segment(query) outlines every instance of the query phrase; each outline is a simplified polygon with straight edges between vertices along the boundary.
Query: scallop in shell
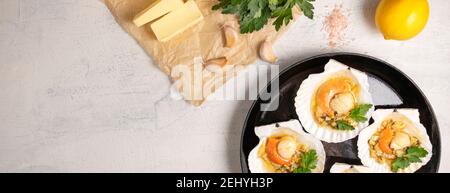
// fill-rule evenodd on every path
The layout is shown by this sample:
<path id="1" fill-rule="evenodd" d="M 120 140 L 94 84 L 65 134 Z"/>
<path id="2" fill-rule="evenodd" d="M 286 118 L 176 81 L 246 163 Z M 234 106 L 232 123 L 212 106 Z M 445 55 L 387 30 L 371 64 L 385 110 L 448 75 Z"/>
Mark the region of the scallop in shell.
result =
<path id="1" fill-rule="evenodd" d="M 372 172 L 371 168 L 365 166 L 357 165 L 351 165 L 343 163 L 336 163 L 331 167 L 330 172 L 331 173 L 372 173 Z"/>
<path id="2" fill-rule="evenodd" d="M 315 74 L 310 75 L 301 85 L 297 93 L 295 100 L 295 106 L 298 117 L 307 132 L 319 139 L 331 143 L 339 143 L 356 137 L 360 131 L 369 125 L 369 120 L 374 109 L 373 102 L 369 89 L 368 76 L 364 73 L 349 67 L 334 60 L 330 60 L 326 65 L 323 73 Z"/>
<path id="3" fill-rule="evenodd" d="M 393 172 L 404 173 L 412 173 L 418 170 L 430 160 L 432 155 L 432 145 L 426 131 L 426 128 L 420 122 L 418 109 L 382 109 L 374 112 L 373 117 L 374 123 L 362 131 L 359 136 L 357 144 L 358 146 L 358 156 L 363 164 L 369 167 L 376 173 L 389 173 Z"/>
<path id="4" fill-rule="evenodd" d="M 255 132 L 260 140 L 258 144 L 250 153 L 248 158 L 249 168 L 252 173 L 286 173 L 305 172 L 320 173 L 324 171 L 325 155 L 325 151 L 321 142 L 303 131 L 300 123 L 296 120 L 292 120 L 290 121 L 284 122 L 258 127 L 255 128 Z M 299 168 L 302 168 L 302 161 L 305 157 L 305 155 L 309 155 L 309 160 L 313 159 L 315 167 L 311 167 L 309 171 L 300 171 Z"/>

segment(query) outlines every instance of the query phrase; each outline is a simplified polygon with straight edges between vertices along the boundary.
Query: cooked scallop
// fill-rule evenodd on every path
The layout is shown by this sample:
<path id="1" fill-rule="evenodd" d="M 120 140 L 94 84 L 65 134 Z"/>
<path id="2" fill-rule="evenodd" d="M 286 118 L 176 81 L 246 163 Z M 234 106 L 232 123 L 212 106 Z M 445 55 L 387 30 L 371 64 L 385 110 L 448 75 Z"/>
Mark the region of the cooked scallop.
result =
<path id="1" fill-rule="evenodd" d="M 390 148 L 396 150 L 402 149 L 407 147 L 411 145 L 411 140 L 409 135 L 404 132 L 398 132 L 393 138 L 390 144 Z"/>
<path id="2" fill-rule="evenodd" d="M 369 91 L 369 87 L 368 78 L 366 74 L 342 64 L 335 60 L 330 60 L 326 65 L 323 73 L 315 74 L 310 75 L 301 85 L 297 93 L 295 100 L 295 106 L 297 114 L 305 130 L 320 140 L 332 143 L 339 143 L 356 137 L 362 129 L 368 126 L 371 115 L 374 109 L 371 95 Z"/>
<path id="3" fill-rule="evenodd" d="M 319 173 L 323 172 L 325 160 L 325 152 L 321 142 L 303 131 L 301 126 L 297 120 L 290 121 L 284 122 L 258 127 L 255 128 L 255 134 L 259 137 L 260 141 L 256 147 L 250 152 L 248 160 L 251 173 L 292 173 L 302 166 L 301 161 L 302 156 L 313 153 L 315 157 L 316 164 L 314 168 L 310 168 L 312 173 Z"/>
<path id="4" fill-rule="evenodd" d="M 426 131 L 426 128 L 420 122 L 418 109 L 382 109 L 374 112 L 373 116 L 374 122 L 360 133 L 357 144 L 358 146 L 358 156 L 364 165 L 371 168 L 374 172 L 387 173 L 395 172 L 402 173 L 411 173 L 417 171 L 431 159 L 432 151 L 432 145 Z"/>
<path id="5" fill-rule="evenodd" d="M 330 172 L 331 173 L 372 173 L 372 171 L 369 167 L 358 165 L 351 165 L 343 163 L 336 163 L 331 167 Z"/>

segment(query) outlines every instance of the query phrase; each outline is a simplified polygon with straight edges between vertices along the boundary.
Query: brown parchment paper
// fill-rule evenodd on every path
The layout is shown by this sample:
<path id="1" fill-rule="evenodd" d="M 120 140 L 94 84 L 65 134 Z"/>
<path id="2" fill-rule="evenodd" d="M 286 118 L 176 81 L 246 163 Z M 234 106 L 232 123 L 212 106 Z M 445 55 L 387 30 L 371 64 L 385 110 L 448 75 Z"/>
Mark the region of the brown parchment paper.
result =
<path id="1" fill-rule="evenodd" d="M 205 61 L 216 58 L 223 57 L 227 57 L 232 69 L 236 66 L 244 67 L 255 62 L 258 57 L 258 52 L 260 44 L 265 40 L 275 41 L 282 33 L 287 28 L 285 27 L 277 33 L 272 25 L 267 25 L 262 30 L 250 34 L 240 35 L 239 40 L 233 48 L 228 48 L 224 47 L 224 39 L 222 29 L 223 25 L 230 25 L 239 31 L 239 24 L 236 16 L 232 15 L 224 15 L 217 11 L 212 11 L 211 7 L 219 1 L 213 0 L 195 0 L 204 15 L 204 20 L 200 23 L 189 29 L 167 42 L 159 42 L 147 25 L 140 27 L 135 26 L 132 21 L 135 15 L 156 0 L 102 0 L 109 9 L 117 21 L 130 35 L 134 37 L 139 44 L 151 57 L 161 70 L 169 76 L 174 83 L 178 81 L 182 77 L 170 76 L 173 68 L 180 64 L 186 65 L 193 70 L 194 66 L 194 58 L 200 57 Z M 175 84 L 177 89 L 183 97 L 195 106 L 199 106 L 204 102 L 208 95 L 212 94 L 218 87 L 237 74 L 236 72 L 232 77 L 221 74 L 217 75 L 205 72 L 202 75 L 202 88 L 188 86 L 181 84 Z M 205 94 L 199 98 L 198 94 L 204 92 L 204 90 L 213 91 Z M 191 92 L 185 92 L 188 87 Z M 195 93 L 197 97 L 192 97 Z"/>

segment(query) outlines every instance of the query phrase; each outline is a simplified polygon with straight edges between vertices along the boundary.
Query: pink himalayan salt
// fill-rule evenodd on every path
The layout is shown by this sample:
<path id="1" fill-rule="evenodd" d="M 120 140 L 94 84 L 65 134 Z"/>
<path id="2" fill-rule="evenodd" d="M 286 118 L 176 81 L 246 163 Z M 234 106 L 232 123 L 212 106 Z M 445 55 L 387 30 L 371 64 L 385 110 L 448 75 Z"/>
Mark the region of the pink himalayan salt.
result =
<path id="1" fill-rule="evenodd" d="M 328 46 L 332 48 L 334 48 L 342 41 L 342 37 L 348 25 L 347 17 L 343 14 L 342 7 L 342 5 L 338 6 L 334 6 L 336 7 L 331 11 L 329 15 L 325 17 L 324 25 L 324 29 L 326 32 L 328 36 Z"/>

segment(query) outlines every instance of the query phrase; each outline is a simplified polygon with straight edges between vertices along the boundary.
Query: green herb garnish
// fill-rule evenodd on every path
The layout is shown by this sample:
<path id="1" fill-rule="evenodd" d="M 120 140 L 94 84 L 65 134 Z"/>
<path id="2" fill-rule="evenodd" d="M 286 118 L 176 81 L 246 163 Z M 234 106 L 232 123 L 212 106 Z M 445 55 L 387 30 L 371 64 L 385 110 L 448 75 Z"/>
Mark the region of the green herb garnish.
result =
<path id="1" fill-rule="evenodd" d="M 425 149 L 420 147 L 412 146 L 413 147 L 409 147 L 406 151 L 406 154 L 402 156 L 395 159 L 391 166 L 391 170 L 394 172 L 396 172 L 400 169 L 402 169 L 406 168 L 411 165 L 410 164 L 414 163 L 418 163 L 422 162 L 420 158 L 421 158 L 425 157 L 428 153 Z"/>
<path id="2" fill-rule="evenodd" d="M 339 130 L 354 130 L 355 128 L 347 122 L 343 120 L 337 120 L 336 122 L 336 126 L 338 127 L 335 127 Z"/>
<path id="3" fill-rule="evenodd" d="M 333 128 L 339 130 L 353 130 L 355 129 L 354 124 L 360 122 L 364 122 L 368 120 L 368 118 L 366 118 L 366 115 L 369 110 L 369 109 L 373 107 L 373 105 L 369 104 L 361 104 L 354 108 L 349 112 L 349 114 L 342 118 L 343 117 L 336 119 L 331 119 L 331 123 L 333 124 Z"/>
<path id="4" fill-rule="evenodd" d="M 313 169 L 315 169 L 317 166 L 317 159 L 318 161 L 317 153 L 315 150 L 311 150 L 307 152 L 302 154 L 300 158 L 300 166 L 293 171 L 293 173 L 311 173 Z"/>
<path id="5" fill-rule="evenodd" d="M 316 0 L 219 0 L 219 3 L 213 6 L 212 9 L 215 10 L 222 9 L 222 14 L 235 14 L 239 16 L 240 28 L 240 33 L 251 33 L 255 31 L 258 31 L 264 27 L 268 22 L 270 18 L 276 18 L 273 24 L 277 31 L 284 25 L 288 25 L 292 19 L 293 21 L 293 14 L 292 9 L 296 6 L 301 10 L 306 17 L 313 19 L 314 15 L 314 6 L 311 4 Z"/>
<path id="6" fill-rule="evenodd" d="M 349 116 L 351 119 L 357 122 L 364 122 L 368 120 L 365 116 L 366 116 L 366 114 L 369 110 L 369 109 L 373 107 L 373 105 L 369 104 L 363 104 L 359 105 L 350 111 Z"/>

